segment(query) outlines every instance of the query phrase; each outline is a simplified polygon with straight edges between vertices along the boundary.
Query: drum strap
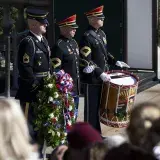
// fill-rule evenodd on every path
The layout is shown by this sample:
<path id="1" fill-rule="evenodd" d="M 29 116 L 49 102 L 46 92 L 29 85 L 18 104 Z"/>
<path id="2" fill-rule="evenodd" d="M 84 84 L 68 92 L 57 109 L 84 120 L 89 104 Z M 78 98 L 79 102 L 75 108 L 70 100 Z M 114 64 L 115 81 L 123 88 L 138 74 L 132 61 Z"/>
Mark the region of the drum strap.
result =
<path id="1" fill-rule="evenodd" d="M 89 30 L 88 33 L 98 41 L 101 45 L 103 52 L 103 53 L 105 57 L 106 61 L 108 60 L 107 53 L 105 46 L 103 42 L 100 37 L 96 34 L 97 33 L 92 30 Z"/>

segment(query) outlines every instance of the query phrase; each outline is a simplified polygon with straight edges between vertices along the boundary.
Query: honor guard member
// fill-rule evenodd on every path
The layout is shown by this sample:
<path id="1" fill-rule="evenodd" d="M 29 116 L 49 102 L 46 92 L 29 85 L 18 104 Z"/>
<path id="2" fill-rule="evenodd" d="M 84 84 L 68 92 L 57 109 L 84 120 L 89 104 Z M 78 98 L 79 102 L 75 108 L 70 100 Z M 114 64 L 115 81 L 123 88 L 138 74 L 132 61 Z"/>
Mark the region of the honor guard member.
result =
<path id="1" fill-rule="evenodd" d="M 117 61 L 114 58 L 107 50 L 107 42 L 105 33 L 100 29 L 103 25 L 103 24 L 105 17 L 103 13 L 103 6 L 94 9 L 84 14 L 88 17 L 89 26 L 82 38 L 80 44 L 80 57 L 83 61 L 84 62 L 80 64 L 81 68 L 82 77 L 82 81 L 84 84 L 85 109 L 84 113 L 84 117 L 85 121 L 89 122 L 91 125 L 101 133 L 101 131 L 99 119 L 99 109 L 102 83 L 110 80 L 110 76 L 104 72 L 109 70 L 109 65 L 117 65 L 121 67 L 129 67 L 128 65 L 123 62 Z"/>
<path id="2" fill-rule="evenodd" d="M 60 36 L 56 44 L 52 49 L 51 59 L 54 70 L 56 72 L 62 69 L 72 77 L 74 85 L 73 93 L 76 109 L 75 113 L 76 119 L 78 114 L 79 96 L 80 92 L 80 88 L 79 65 L 79 48 L 77 43 L 73 37 L 75 36 L 76 30 L 78 27 L 78 25 L 76 23 L 76 15 L 73 15 L 57 23 L 60 29 Z"/>
<path id="3" fill-rule="evenodd" d="M 36 101 L 36 96 L 38 92 L 41 88 L 43 84 L 43 78 L 49 74 L 50 67 L 49 66 L 50 52 L 48 43 L 45 37 L 42 35 L 46 33 L 46 28 L 48 25 L 47 16 L 48 12 L 33 8 L 27 8 L 26 12 L 27 16 L 27 20 L 29 29 L 29 32 L 27 36 L 21 40 L 19 47 L 18 54 L 18 58 L 19 80 L 19 88 L 17 92 L 16 99 L 19 99 L 25 113 L 25 115 L 28 120 L 29 124 L 29 128 L 32 139 L 35 140 L 35 133 L 33 130 L 33 120 L 34 118 L 33 109 L 29 104 Z"/>

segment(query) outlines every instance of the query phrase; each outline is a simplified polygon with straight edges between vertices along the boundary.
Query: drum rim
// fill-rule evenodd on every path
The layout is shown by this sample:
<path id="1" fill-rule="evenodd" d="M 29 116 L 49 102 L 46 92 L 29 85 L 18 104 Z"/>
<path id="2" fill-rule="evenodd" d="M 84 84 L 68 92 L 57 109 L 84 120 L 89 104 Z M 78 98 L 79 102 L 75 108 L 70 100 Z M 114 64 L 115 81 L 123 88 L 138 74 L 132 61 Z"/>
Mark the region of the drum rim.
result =
<path id="1" fill-rule="evenodd" d="M 111 71 L 106 72 L 107 74 L 110 74 L 110 73 L 125 73 L 125 74 L 129 75 L 135 78 L 137 82 L 134 84 L 133 85 L 118 85 L 118 84 L 114 84 L 115 83 L 109 82 L 109 83 L 111 83 L 112 85 L 115 85 L 115 86 L 122 86 L 123 88 L 134 87 L 137 86 L 138 83 L 139 83 L 139 77 L 134 74 L 133 74 L 133 72 L 124 71 L 124 70 L 111 70 Z M 108 82 L 107 83 L 108 83 Z"/>

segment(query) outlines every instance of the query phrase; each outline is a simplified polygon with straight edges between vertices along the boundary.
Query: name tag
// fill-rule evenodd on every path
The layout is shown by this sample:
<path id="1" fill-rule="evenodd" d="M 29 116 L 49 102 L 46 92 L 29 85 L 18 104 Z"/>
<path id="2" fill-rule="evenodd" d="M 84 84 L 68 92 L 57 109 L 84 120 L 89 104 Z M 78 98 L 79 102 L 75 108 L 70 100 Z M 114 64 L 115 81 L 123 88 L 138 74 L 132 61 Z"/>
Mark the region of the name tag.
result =
<path id="1" fill-rule="evenodd" d="M 37 50 L 36 53 L 43 53 L 43 51 L 39 50 Z"/>

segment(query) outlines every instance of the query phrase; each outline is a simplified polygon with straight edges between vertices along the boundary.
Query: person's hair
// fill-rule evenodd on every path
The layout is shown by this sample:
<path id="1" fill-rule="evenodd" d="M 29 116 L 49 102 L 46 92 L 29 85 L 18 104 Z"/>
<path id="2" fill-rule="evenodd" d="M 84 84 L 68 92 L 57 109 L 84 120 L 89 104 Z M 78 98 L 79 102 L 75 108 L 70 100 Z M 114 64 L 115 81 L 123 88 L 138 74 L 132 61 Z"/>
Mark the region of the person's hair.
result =
<path id="1" fill-rule="evenodd" d="M 8 158 L 8 157 L 12 157 L 16 159 L 17 160 L 25 160 L 28 158 L 31 147 L 29 143 L 30 138 L 27 126 L 26 121 L 23 114 L 19 104 L 15 100 L 11 99 L 0 99 L 0 143 L 0 160 L 4 160 Z"/>
<path id="2" fill-rule="evenodd" d="M 156 160 L 156 158 L 151 154 L 147 152 L 141 148 L 133 145 L 131 144 L 125 143 L 120 146 L 112 149 L 107 153 L 104 159 L 105 160 L 139 160 L 137 159 L 142 160 Z"/>
<path id="3" fill-rule="evenodd" d="M 37 25 L 37 21 L 33 19 L 27 19 L 29 29 L 31 30 Z"/>
<path id="4" fill-rule="evenodd" d="M 156 120 L 155 120 L 152 125 L 153 126 L 149 129 L 148 133 L 145 138 L 144 143 L 143 145 L 142 143 L 142 147 L 149 152 L 152 152 L 154 147 L 157 146 L 159 146 L 160 144 L 160 118 Z"/>
<path id="5" fill-rule="evenodd" d="M 128 140 L 125 136 L 119 135 L 114 135 L 112 136 L 108 136 L 104 139 L 104 143 L 106 143 L 108 147 L 108 150 L 113 149 L 111 148 L 117 147 L 124 143 L 128 141 Z"/>
<path id="6" fill-rule="evenodd" d="M 65 151 L 63 158 L 63 160 L 75 160 L 73 159 L 79 160 L 83 160 L 81 159 L 86 160 L 87 160 L 87 152 L 88 148 L 78 149 L 74 149 L 70 147 Z"/>
<path id="7" fill-rule="evenodd" d="M 106 143 L 102 142 L 95 142 L 95 143 L 91 145 L 88 149 L 87 156 L 88 158 L 86 159 L 93 160 L 103 160 L 105 156 L 108 151 L 108 148 Z"/>
<path id="8" fill-rule="evenodd" d="M 90 25 L 94 25 L 95 21 L 94 23 L 96 17 L 92 16 L 94 17 L 91 17 L 87 18 Z"/>
<path id="9" fill-rule="evenodd" d="M 149 102 L 147 102 L 139 104 L 135 106 L 131 113 L 130 119 L 130 123 L 128 127 L 127 126 L 127 131 L 129 138 L 130 142 L 135 145 L 140 146 L 141 146 L 142 143 L 143 145 L 144 139 L 148 131 L 152 125 L 152 122 L 157 119 L 160 118 L 160 107 L 155 104 L 155 103 Z"/>
<path id="10" fill-rule="evenodd" d="M 93 17 L 88 17 L 88 23 L 93 27 L 97 29 L 98 29 L 102 26 L 98 26 L 100 25 L 97 23 L 97 19 L 98 20 L 96 16 L 91 16 Z"/>
<path id="11" fill-rule="evenodd" d="M 74 31 L 75 29 L 76 28 L 72 28 L 69 26 L 62 26 L 64 27 L 60 27 L 60 34 L 65 37 L 68 38 L 70 38 L 71 37 L 69 31 L 73 29 Z"/>

